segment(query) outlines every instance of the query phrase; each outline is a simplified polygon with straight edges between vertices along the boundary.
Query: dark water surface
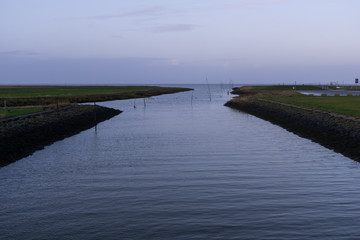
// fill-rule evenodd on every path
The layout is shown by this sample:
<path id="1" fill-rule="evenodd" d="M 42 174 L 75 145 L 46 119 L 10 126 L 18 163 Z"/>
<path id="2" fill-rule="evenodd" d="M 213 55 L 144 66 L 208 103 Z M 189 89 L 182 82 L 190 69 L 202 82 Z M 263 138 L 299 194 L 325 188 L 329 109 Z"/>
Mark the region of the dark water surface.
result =
<path id="1" fill-rule="evenodd" d="M 101 105 L 122 109 L 124 113 L 98 125 L 97 133 L 91 129 L 47 147 L 24 159 L 0 169 L 0 239 L 195 239 L 360 239 L 360 168 L 358 163 L 308 140 L 304 139 L 268 122 L 223 106 L 230 97 L 220 86 L 211 86 L 211 103 L 206 86 L 194 86 L 196 91 L 149 98 L 145 107 L 142 99 L 136 100 L 134 109 L 134 100 L 106 102 Z"/>

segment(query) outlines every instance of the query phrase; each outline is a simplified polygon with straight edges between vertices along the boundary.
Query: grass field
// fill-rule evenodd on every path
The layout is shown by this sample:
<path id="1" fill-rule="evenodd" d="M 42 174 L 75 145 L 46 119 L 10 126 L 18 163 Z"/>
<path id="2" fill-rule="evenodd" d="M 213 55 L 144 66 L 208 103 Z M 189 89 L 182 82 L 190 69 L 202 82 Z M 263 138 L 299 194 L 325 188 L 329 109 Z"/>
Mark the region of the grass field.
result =
<path id="1" fill-rule="evenodd" d="M 260 91 L 265 90 L 293 90 L 293 85 L 262 85 L 258 86 L 250 86 L 252 87 L 256 90 Z M 321 88 L 317 86 L 311 85 L 297 85 L 296 88 L 296 90 L 321 90 Z"/>
<path id="2" fill-rule="evenodd" d="M 15 109 L 7 109 L 6 117 L 13 117 L 15 116 L 24 115 L 37 112 L 44 111 L 44 108 L 17 108 Z M 1 109 L 0 112 L 0 118 L 5 118 L 5 113 L 3 109 Z"/>
<path id="3" fill-rule="evenodd" d="M 342 89 L 351 90 L 353 91 L 360 90 L 360 87 L 359 86 L 349 85 L 347 86 L 338 86 L 340 87 L 334 86 L 327 86 L 328 88 L 333 90 Z"/>
<path id="4" fill-rule="evenodd" d="M 137 98 L 147 98 L 152 96 L 156 96 L 164 94 L 169 94 L 193 90 L 189 88 L 173 87 L 141 86 L 0 86 L 0 107 L 4 107 L 5 103 L 9 107 L 32 106 L 45 106 L 53 104 L 85 103 L 90 103 Z"/>
<path id="5" fill-rule="evenodd" d="M 121 93 L 125 92 L 143 90 L 147 90 L 151 88 L 146 86 L 0 86 L 0 98 L 11 98 L 34 97 L 39 97 L 62 96 L 76 96 L 85 95 L 106 94 Z"/>
<path id="6" fill-rule="evenodd" d="M 351 116 L 360 117 L 360 96 L 328 96 L 324 97 L 310 96 L 298 95 L 298 96 L 274 98 L 267 98 L 267 99 L 284 103 L 286 103 L 304 107 L 322 110 L 337 113 L 343 114 Z"/>

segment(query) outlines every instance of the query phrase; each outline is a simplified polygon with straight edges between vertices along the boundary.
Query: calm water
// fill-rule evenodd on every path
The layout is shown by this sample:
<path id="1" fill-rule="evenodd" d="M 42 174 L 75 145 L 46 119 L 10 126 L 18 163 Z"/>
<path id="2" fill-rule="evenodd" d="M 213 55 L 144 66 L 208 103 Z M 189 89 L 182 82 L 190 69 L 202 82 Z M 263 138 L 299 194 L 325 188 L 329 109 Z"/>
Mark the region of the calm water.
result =
<path id="1" fill-rule="evenodd" d="M 219 86 L 211 86 L 211 103 L 206 86 L 194 86 L 196 91 L 150 98 L 144 107 L 143 100 L 135 100 L 106 102 L 101 104 L 123 110 L 122 114 L 98 125 L 97 133 L 91 129 L 47 147 L 43 150 L 6 167 L 0 169 L 0 239 L 194 239 L 360 239 L 360 167 L 358 163 L 308 140 L 304 139 L 268 122 L 223 106 L 230 96 Z"/>

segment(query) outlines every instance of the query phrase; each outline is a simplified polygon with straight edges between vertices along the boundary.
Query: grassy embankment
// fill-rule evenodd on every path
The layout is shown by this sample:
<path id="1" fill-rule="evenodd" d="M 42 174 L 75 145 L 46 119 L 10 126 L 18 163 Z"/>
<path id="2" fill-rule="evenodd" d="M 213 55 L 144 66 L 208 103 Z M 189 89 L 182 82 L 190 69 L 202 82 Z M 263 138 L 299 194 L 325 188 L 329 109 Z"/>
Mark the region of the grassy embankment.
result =
<path id="1" fill-rule="evenodd" d="M 71 96 L 92 95 L 107 94 L 112 94 L 128 92 L 147 90 L 151 89 L 153 87 L 145 86 L 4 86 L 0 88 L 0 98 L 9 98 L 44 97 L 48 97 Z"/>
<path id="2" fill-rule="evenodd" d="M 289 97 L 271 97 L 265 98 L 273 101 L 290 104 L 303 107 L 321 110 L 329 112 L 337 113 L 356 117 L 360 117 L 360 96 L 312 96 L 296 95 Z"/>
<path id="3" fill-rule="evenodd" d="M 269 86 L 248 86 L 243 88 L 239 88 L 240 93 L 247 93 L 251 94 L 255 98 L 263 99 L 309 108 L 314 109 L 346 115 L 356 117 L 360 117 L 360 96 L 311 96 L 303 95 L 299 94 L 292 90 L 292 86 L 288 85 L 283 86 L 281 85 L 273 85 Z M 320 90 L 320 88 L 316 86 L 306 85 L 300 85 L 295 88 L 298 90 Z"/>
<path id="4" fill-rule="evenodd" d="M 360 104 L 360 97 L 354 96 L 307 96 L 301 95 L 292 90 L 279 90 L 274 87 L 270 90 L 258 90 L 253 87 L 247 86 L 236 90 L 239 96 L 226 103 L 226 106 L 240 110 L 276 124 L 298 135 L 312 140 L 328 148 L 341 153 L 348 157 L 360 162 L 360 151 L 359 147 L 360 137 L 360 128 L 359 123 L 360 112 L 359 108 Z"/>
<path id="5" fill-rule="evenodd" d="M 0 107 L 4 107 L 5 98 L 8 108 L 5 116 L 5 110 L 0 111 L 0 118 L 9 117 L 31 113 L 41 111 L 45 108 L 53 108 L 59 105 L 66 105 L 72 103 L 95 102 L 107 101 L 112 100 L 148 97 L 162 94 L 173 93 L 191 89 L 179 88 L 167 88 L 147 86 L 0 86 Z M 21 107 L 26 106 L 26 109 Z M 28 106 L 33 106 L 32 108 Z"/>
<path id="6" fill-rule="evenodd" d="M 186 88 L 135 86 L 25 86 L 0 86 L 0 115 L 6 117 L 28 114 L 34 112 L 40 111 L 42 113 L 2 120 L 0 122 L 0 142 L 5 144 L 0 144 L 0 167 L 18 160 L 49 144 L 61 139 L 71 136 L 83 130 L 91 128 L 99 123 L 117 115 L 122 111 L 93 104 L 87 105 L 78 105 L 77 103 L 95 102 L 134 98 L 144 98 L 163 94 L 167 94 L 191 90 Z M 5 116 L 5 102 L 7 113 Z"/>
<path id="7" fill-rule="evenodd" d="M 257 86 L 252 86 L 250 87 L 257 91 L 280 91 L 293 90 L 293 85 L 261 85 Z M 297 90 L 321 90 L 321 88 L 317 86 L 311 85 L 296 85 L 295 88 Z"/>
<path id="8" fill-rule="evenodd" d="M 36 107 L 32 108 L 18 108 L 6 109 L 6 115 L 3 109 L 2 113 L 1 111 L 0 118 L 7 117 L 14 117 L 16 116 L 29 114 L 39 112 L 46 110 L 46 108 L 41 108 Z"/>
<path id="9" fill-rule="evenodd" d="M 60 100 L 56 99 L 56 97 L 62 97 L 60 103 L 68 103 L 71 101 L 66 99 L 66 97 L 75 96 L 80 97 L 80 96 L 112 94 L 147 90 L 152 87 L 138 86 L 2 86 L 0 89 L 0 98 L 5 99 L 12 105 L 20 105 L 24 106 L 24 99 L 28 99 L 30 104 L 34 105 L 34 98 L 38 98 L 36 105 L 48 105 Z M 48 106 L 44 107 L 17 107 L 7 108 L 5 114 L 5 110 L 0 111 L 0 118 L 19 116 L 43 111 L 54 106 Z M 21 98 L 21 104 L 17 104 L 20 100 Z M 2 106 L 4 106 L 3 101 L 1 101 Z M 42 98 L 48 98 L 45 100 Z"/>

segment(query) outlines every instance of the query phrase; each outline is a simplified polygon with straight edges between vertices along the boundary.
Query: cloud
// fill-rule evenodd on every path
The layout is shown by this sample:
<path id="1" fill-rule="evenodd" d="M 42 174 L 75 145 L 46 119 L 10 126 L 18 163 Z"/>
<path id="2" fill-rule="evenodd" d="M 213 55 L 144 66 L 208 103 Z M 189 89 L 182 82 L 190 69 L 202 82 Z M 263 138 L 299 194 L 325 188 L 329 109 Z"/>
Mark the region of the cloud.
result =
<path id="1" fill-rule="evenodd" d="M 115 34 L 111 36 L 111 38 L 118 39 L 123 39 L 123 36 L 121 35 L 117 35 Z"/>
<path id="2" fill-rule="evenodd" d="M 178 59 L 172 59 L 170 62 L 171 65 L 174 66 L 178 66 L 180 63 Z"/>
<path id="3" fill-rule="evenodd" d="M 167 24 L 169 25 L 164 25 L 156 28 L 155 27 L 154 32 L 173 32 L 186 31 L 190 31 L 194 29 L 195 27 L 195 25 L 191 24 Z"/>
<path id="4" fill-rule="evenodd" d="M 229 61 L 227 61 L 223 63 L 223 68 L 226 69 L 230 68 L 231 66 L 231 62 Z"/>
<path id="5" fill-rule="evenodd" d="M 163 12 L 164 12 L 164 8 L 160 7 L 150 7 L 152 8 L 141 9 L 143 10 L 134 11 L 123 14 L 123 16 L 142 16 L 157 15 Z"/>
<path id="6" fill-rule="evenodd" d="M 0 52 L 0 55 L 3 56 L 29 56 L 40 55 L 40 53 L 24 50 L 12 50 L 10 51 L 6 51 Z"/>
<path id="7" fill-rule="evenodd" d="M 264 5 L 278 3 L 286 2 L 289 0 L 246 0 L 239 3 L 225 4 L 221 4 L 222 8 L 252 8 Z"/>
<path id="8" fill-rule="evenodd" d="M 149 63 L 149 66 L 178 66 L 180 65 L 180 61 L 178 59 L 174 58 L 175 59 L 161 58 L 154 58 L 152 59 L 147 59 Z"/>
<path id="9" fill-rule="evenodd" d="M 152 16 L 157 16 L 164 12 L 164 8 L 160 7 L 149 7 L 151 8 L 140 9 L 140 10 L 128 12 L 120 14 L 109 14 L 92 16 L 89 18 L 103 20 L 118 18 L 131 17 L 140 17 L 147 16 L 145 17 Z"/>

